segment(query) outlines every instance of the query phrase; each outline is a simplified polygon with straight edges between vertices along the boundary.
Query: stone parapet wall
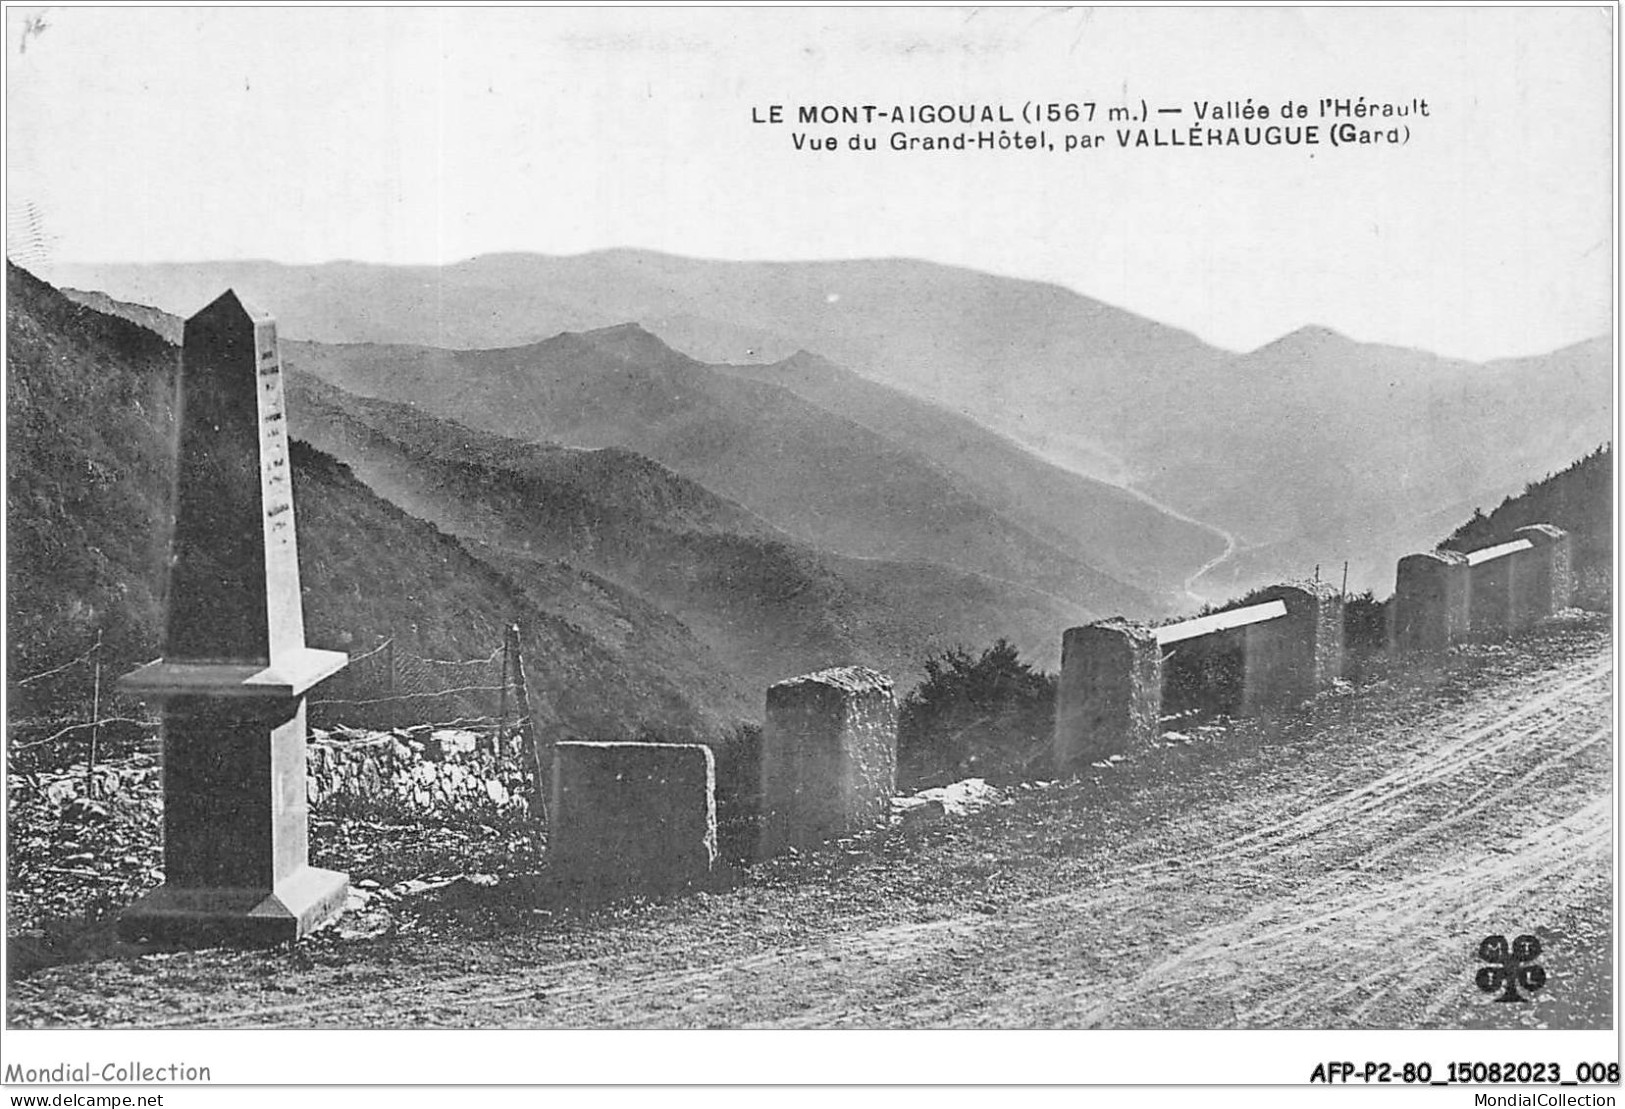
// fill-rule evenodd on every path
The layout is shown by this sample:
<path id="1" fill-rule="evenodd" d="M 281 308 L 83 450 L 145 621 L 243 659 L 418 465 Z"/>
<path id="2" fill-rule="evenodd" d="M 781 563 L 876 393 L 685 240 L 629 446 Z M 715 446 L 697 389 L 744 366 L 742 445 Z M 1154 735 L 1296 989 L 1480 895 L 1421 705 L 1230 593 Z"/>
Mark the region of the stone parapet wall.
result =
<path id="1" fill-rule="evenodd" d="M 1441 550 L 1404 556 L 1397 564 L 1395 593 L 1390 606 L 1389 642 L 1397 650 L 1440 651 L 1466 636 L 1496 636 L 1513 632 L 1556 614 L 1571 605 L 1575 586 L 1571 535 L 1551 524 L 1532 524 L 1517 529 L 1510 540 L 1468 552 Z"/>
<path id="2" fill-rule="evenodd" d="M 467 732 L 420 728 L 405 732 L 370 732 L 318 733 L 308 741 L 306 767 L 307 801 L 312 807 L 344 797 L 377 801 L 397 799 L 418 810 L 443 813 L 493 804 L 501 808 L 528 809 L 529 786 L 519 740 L 510 738 L 501 756 L 489 751 L 490 737 Z M 161 778 L 162 759 L 157 752 L 142 752 L 100 762 L 94 775 L 95 796 L 102 798 L 138 794 Z M 82 795 L 86 787 L 83 764 L 39 777 L 64 797 Z M 25 788 L 30 776 L 9 775 L 12 791 Z M 482 749 L 475 746 L 476 738 L 487 745 Z"/>
<path id="3" fill-rule="evenodd" d="M 558 880 L 598 896 L 628 892 L 662 893 L 705 884 L 718 862 L 714 756 L 708 747 L 695 744 L 561 742 L 554 746 L 551 776 L 549 851 L 551 869 Z"/>

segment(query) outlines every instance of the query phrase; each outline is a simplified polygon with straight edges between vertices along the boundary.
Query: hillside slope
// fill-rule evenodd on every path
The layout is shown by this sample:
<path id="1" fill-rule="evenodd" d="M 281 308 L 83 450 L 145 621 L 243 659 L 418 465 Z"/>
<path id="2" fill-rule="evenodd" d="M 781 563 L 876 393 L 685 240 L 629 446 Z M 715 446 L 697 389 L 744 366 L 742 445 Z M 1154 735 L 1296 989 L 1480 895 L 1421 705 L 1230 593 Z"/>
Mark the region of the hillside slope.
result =
<path id="1" fill-rule="evenodd" d="M 15 678 L 45 671 L 83 653 L 101 631 L 109 659 L 130 663 L 155 655 L 162 622 L 162 588 L 173 469 L 175 349 L 142 327 L 74 304 L 24 271 L 7 264 L 7 644 L 9 673 Z"/>
<path id="2" fill-rule="evenodd" d="M 1122 488 L 1063 469 L 960 412 L 866 378 L 817 355 L 802 350 L 781 361 L 762 365 L 753 345 L 739 350 L 748 360 L 716 365 L 714 369 L 786 388 L 803 399 L 933 461 L 1026 530 L 1073 553 L 1116 578 L 1152 593 L 1181 592 L 1185 580 L 1224 550 L 1224 538 L 1213 530 L 1171 514 Z M 163 334 L 167 326 L 178 339 L 179 319 L 153 309 L 114 301 L 105 294 L 70 290 L 69 295 L 101 310 L 118 312 Z M 675 326 L 679 334 L 688 334 L 688 324 L 663 318 L 662 331 Z"/>
<path id="3" fill-rule="evenodd" d="M 8 529 L 8 644 L 13 678 L 37 672 L 82 654 L 100 628 L 105 634 L 108 669 L 118 672 L 160 653 L 165 532 L 173 479 L 175 349 L 147 330 L 74 304 L 21 269 L 8 266 Z M 677 621 L 608 582 L 559 563 L 533 567 L 522 583 L 475 557 L 460 543 L 376 497 L 335 460 L 297 441 L 293 452 L 307 636 L 312 644 L 354 650 L 391 635 L 406 651 L 437 658 L 483 658 L 500 642 L 502 627 L 515 620 L 524 628 L 538 715 L 554 733 L 605 738 L 633 736 L 647 724 L 677 738 L 710 738 L 734 719 L 757 714 L 759 693 L 727 680 L 725 668 Z M 29 711 L 29 692 L 13 687 L 12 714 Z M 74 689 L 52 689 L 51 696 L 73 698 Z"/>
<path id="4" fill-rule="evenodd" d="M 1175 516 L 1127 490 L 1062 469 L 966 416 L 873 381 L 804 350 L 771 365 L 744 364 L 719 367 L 737 375 L 782 386 L 829 411 L 914 450 L 953 473 L 1006 516 L 1034 534 L 1120 579 L 1155 593 L 1179 584 L 1224 550 L 1224 538 L 1212 530 Z"/>
<path id="5" fill-rule="evenodd" d="M 588 451 L 518 442 L 444 421 L 409 406 L 352 396 L 307 374 L 289 376 L 289 407 L 304 435 L 349 463 L 376 492 L 445 530 L 481 544 L 481 555 L 523 578 L 526 565 L 560 559 L 603 575 L 672 612 L 708 644 L 730 671 L 758 688 L 792 674 L 841 663 L 868 664 L 911 682 L 928 651 L 1007 636 L 1048 665 L 1057 664 L 1058 629 L 1088 618 L 1086 610 L 1033 591 L 928 564 L 842 558 L 798 542 L 741 508 L 643 457 L 615 447 Z"/>
<path id="6" fill-rule="evenodd" d="M 1013 583 L 1101 613 L 1149 614 L 1164 607 L 1157 598 L 1108 576 L 1070 552 L 1033 534 L 1002 515 L 946 469 L 913 450 L 801 398 L 790 390 L 695 362 L 635 325 L 623 325 L 589 333 L 560 335 L 533 346 L 499 350 L 453 351 L 416 347 L 289 344 L 289 365 L 362 396 L 398 401 L 482 430 L 522 441 L 551 441 L 584 448 L 621 447 L 653 459 L 815 547 L 852 557 L 930 563 Z"/>
<path id="7" fill-rule="evenodd" d="M 304 344 L 288 344 L 288 404 L 304 436 L 354 469 L 369 487 L 408 512 L 466 540 L 483 560 L 501 565 L 518 580 L 526 580 L 531 563 L 558 560 L 593 571 L 674 614 L 715 652 L 737 683 L 769 684 L 791 674 L 838 664 L 874 665 L 906 684 L 918 679 L 926 654 L 1008 638 L 1040 666 L 1059 666 L 1059 629 L 1089 620 L 1098 610 L 1010 582 L 929 563 L 841 556 L 802 541 L 647 458 L 619 448 L 580 450 L 502 438 L 433 416 L 419 407 L 355 396 L 298 369 Z M 943 430 L 942 444 L 966 446 L 966 456 L 990 461 L 996 479 L 1027 473 L 1037 485 L 1058 475 L 1061 479 L 1039 493 L 1091 513 L 1127 498 L 1106 486 L 1074 495 L 1078 481 L 985 433 L 979 442 L 970 422 L 947 417 L 940 428 L 931 422 L 928 409 L 882 387 L 869 386 L 876 394 L 873 411 L 923 430 Z M 182 321 L 157 310 L 72 290 L 73 298 L 178 336 Z M 759 367 L 712 367 L 747 375 Z M 1140 518 L 1133 502 L 1126 508 L 1129 520 Z"/>

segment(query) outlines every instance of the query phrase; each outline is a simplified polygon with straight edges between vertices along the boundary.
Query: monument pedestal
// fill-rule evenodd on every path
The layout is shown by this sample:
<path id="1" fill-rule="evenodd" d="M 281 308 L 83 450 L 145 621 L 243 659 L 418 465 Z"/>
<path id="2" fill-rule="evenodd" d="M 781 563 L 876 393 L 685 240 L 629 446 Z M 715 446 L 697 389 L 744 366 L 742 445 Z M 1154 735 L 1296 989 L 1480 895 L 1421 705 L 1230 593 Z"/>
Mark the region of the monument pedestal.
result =
<path id="1" fill-rule="evenodd" d="M 307 866 L 281 879 L 271 888 L 183 888 L 168 882 L 137 900 L 121 914 L 117 930 L 125 938 L 201 945 L 213 942 L 224 943 L 269 944 L 299 939 L 338 917 L 347 903 L 349 887 L 347 874 Z"/>
<path id="2" fill-rule="evenodd" d="M 342 653 L 303 649 L 266 668 L 251 664 L 154 662 L 126 676 L 120 684 L 126 691 L 163 701 L 165 884 L 126 909 L 119 926 L 125 936 L 189 942 L 224 941 L 271 942 L 298 939 L 341 913 L 348 895 L 348 875 L 308 866 L 305 691 L 345 665 Z"/>

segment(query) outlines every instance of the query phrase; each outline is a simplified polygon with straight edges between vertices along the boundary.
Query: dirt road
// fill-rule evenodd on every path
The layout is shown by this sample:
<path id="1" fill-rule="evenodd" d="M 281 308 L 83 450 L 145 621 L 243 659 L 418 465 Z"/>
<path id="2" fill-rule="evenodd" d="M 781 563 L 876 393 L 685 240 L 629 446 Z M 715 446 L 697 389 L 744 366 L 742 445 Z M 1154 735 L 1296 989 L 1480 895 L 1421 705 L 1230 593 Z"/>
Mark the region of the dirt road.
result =
<path id="1" fill-rule="evenodd" d="M 1014 801 L 951 825 L 892 833 L 755 870 L 738 889 L 578 918 L 537 908 L 516 881 L 448 886 L 389 916 L 354 913 L 339 932 L 287 953 L 179 953 L 52 968 L 12 985 L 14 1022 L 203 1027 L 293 1026 L 1270 1027 L 1607 1026 L 1611 1018 L 1612 656 L 1605 623 L 1561 627 L 1520 646 L 1482 648 L 1441 672 L 1411 670 L 1319 705 L 1313 717 L 1204 732 L 1066 785 L 1012 791 Z M 1496 1005 L 1474 985 L 1479 940 L 1490 934 L 1538 936 L 1549 983 L 1530 1004 Z"/>

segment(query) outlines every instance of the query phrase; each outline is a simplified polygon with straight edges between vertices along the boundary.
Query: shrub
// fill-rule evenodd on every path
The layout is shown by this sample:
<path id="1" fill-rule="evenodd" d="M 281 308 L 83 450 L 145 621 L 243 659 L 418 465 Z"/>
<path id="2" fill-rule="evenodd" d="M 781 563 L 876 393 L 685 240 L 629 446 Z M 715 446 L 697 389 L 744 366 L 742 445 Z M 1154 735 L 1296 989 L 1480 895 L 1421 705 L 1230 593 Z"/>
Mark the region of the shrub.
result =
<path id="1" fill-rule="evenodd" d="M 1386 622 L 1387 602 L 1378 601 L 1370 589 L 1362 593 L 1347 595 L 1344 600 L 1343 621 L 1346 652 L 1352 653 L 1369 653 L 1386 649 L 1387 626 Z"/>
<path id="2" fill-rule="evenodd" d="M 1165 717 L 1235 715 L 1241 711 L 1245 676 L 1245 629 L 1233 629 L 1182 641 L 1163 650 L 1162 710 Z"/>
<path id="3" fill-rule="evenodd" d="M 936 784 L 975 774 L 1017 774 L 1047 749 L 1053 726 L 1056 679 L 1020 660 L 1016 648 L 1003 638 L 977 656 L 958 646 L 925 660 L 926 679 L 905 697 L 899 712 L 899 781 L 912 784 Z"/>

